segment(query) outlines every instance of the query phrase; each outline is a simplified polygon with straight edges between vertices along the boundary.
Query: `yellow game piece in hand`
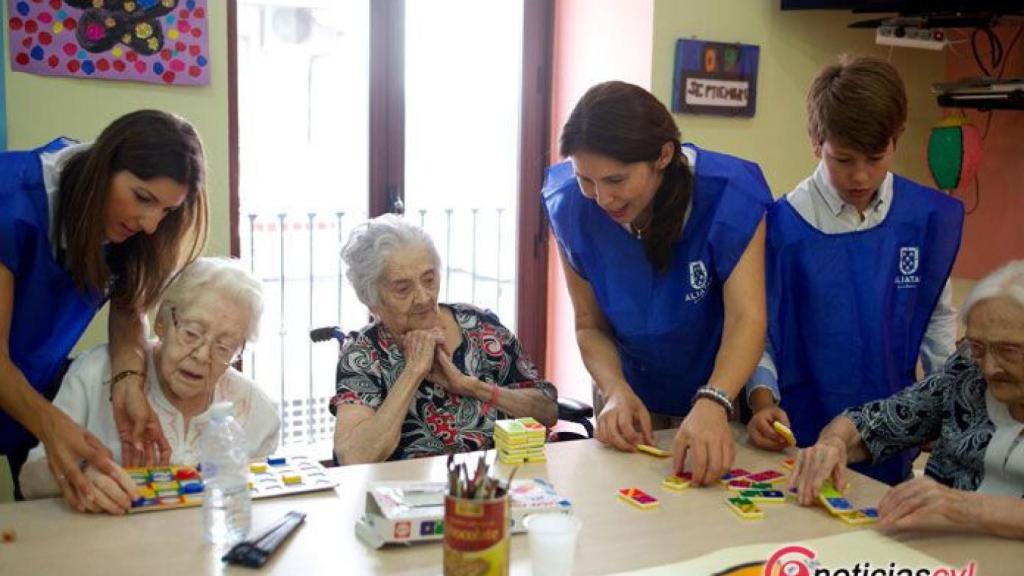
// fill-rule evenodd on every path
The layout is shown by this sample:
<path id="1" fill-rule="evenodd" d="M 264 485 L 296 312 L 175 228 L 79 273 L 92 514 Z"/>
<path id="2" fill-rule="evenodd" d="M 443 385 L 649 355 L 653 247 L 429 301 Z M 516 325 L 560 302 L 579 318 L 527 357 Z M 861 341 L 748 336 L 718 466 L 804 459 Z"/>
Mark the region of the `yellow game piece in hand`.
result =
<path id="1" fill-rule="evenodd" d="M 673 454 L 669 451 L 665 450 L 652 446 L 644 444 L 638 444 L 636 448 L 638 451 L 642 452 L 658 457 L 668 457 Z"/>
<path id="2" fill-rule="evenodd" d="M 788 427 L 780 421 L 776 420 L 772 424 L 773 429 L 779 434 L 784 437 L 789 446 L 796 446 L 796 439 L 789 427 Z"/>

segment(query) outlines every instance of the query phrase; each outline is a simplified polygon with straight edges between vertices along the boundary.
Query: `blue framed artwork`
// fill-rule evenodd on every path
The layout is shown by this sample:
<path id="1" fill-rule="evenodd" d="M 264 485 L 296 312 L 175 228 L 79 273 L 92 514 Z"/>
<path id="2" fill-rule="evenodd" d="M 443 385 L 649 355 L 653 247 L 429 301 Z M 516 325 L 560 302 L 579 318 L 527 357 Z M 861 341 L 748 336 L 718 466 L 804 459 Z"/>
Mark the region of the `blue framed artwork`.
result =
<path id="1" fill-rule="evenodd" d="M 743 44 L 706 41 L 693 39 L 679 39 L 676 46 L 672 102 L 672 110 L 677 113 L 743 117 L 753 117 L 755 113 L 759 56 L 759 46 Z"/>

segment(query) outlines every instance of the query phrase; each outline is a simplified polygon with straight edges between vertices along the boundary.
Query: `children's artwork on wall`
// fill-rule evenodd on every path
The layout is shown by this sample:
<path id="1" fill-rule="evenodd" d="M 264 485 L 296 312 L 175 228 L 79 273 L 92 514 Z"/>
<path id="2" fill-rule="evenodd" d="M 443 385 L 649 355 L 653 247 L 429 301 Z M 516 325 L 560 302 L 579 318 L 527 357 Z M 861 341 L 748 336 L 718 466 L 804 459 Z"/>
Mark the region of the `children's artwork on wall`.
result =
<path id="1" fill-rule="evenodd" d="M 5 151 L 6 149 L 6 109 L 5 92 L 4 67 L 0 64 L 0 152 Z M 3 61 L 4 52 L 2 42 L 0 42 L 0 62 Z"/>
<path id="2" fill-rule="evenodd" d="M 204 85 L 209 83 L 208 13 L 206 0 L 8 0 L 8 30 L 12 70 L 43 75 L 101 78 L 111 80 L 127 80 L 174 85 Z"/>
<path id="3" fill-rule="evenodd" d="M 755 113 L 759 47 L 754 45 L 679 39 L 676 46 L 675 66 L 672 101 L 673 112 L 744 117 L 752 117 Z"/>

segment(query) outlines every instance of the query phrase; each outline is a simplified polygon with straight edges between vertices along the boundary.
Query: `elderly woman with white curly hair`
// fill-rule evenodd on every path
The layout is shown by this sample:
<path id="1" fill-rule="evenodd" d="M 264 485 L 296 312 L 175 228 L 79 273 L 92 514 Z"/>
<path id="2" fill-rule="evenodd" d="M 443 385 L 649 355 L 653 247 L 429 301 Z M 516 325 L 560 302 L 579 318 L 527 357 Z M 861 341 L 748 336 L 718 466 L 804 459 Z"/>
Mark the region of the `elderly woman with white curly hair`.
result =
<path id="1" fill-rule="evenodd" d="M 248 456 L 253 457 L 269 455 L 277 449 L 280 421 L 273 403 L 253 382 L 230 366 L 239 356 L 246 343 L 255 340 L 263 307 L 261 285 L 234 259 L 202 257 L 185 268 L 163 292 L 153 328 L 158 339 L 146 358 L 145 392 L 171 448 L 169 463 L 195 465 L 199 457 L 198 439 L 209 420 L 211 405 L 216 402 L 232 401 L 234 417 L 244 431 Z M 70 367 L 53 403 L 113 453 L 115 463 L 121 461 L 121 446 L 109 398 L 112 384 L 109 347 L 101 344 L 80 355 Z M 125 513 L 137 495 L 134 483 L 124 470 L 115 466 L 116 475 L 108 476 L 88 465 L 84 471 L 95 489 L 96 500 L 85 504 L 89 512 Z M 41 444 L 31 451 L 19 477 L 26 499 L 60 495 L 59 487 L 48 467 L 44 448 Z"/>
<path id="2" fill-rule="evenodd" d="M 893 487 L 879 503 L 880 527 L 895 530 L 944 530 L 979 532 L 1024 539 L 1024 337 L 1024 260 L 1011 262 L 979 281 L 969 294 L 960 312 L 967 331 L 958 351 L 946 362 L 943 370 L 890 397 L 847 410 L 825 428 L 814 446 L 800 451 L 791 483 L 798 488 L 801 504 L 813 503 L 825 479 L 831 478 L 836 486 L 844 486 L 847 462 L 870 461 L 875 463 L 910 447 L 935 442 L 923 477 Z"/>
<path id="3" fill-rule="evenodd" d="M 337 392 L 330 405 L 336 416 L 335 454 L 343 464 L 376 462 L 492 448 L 494 420 L 531 416 L 549 427 L 558 421 L 555 386 L 541 378 L 514 335 L 491 313 L 466 304 L 439 304 L 440 259 L 431 239 L 423 230 L 395 215 L 385 214 L 353 230 L 342 254 L 348 278 L 360 300 L 371 310 L 374 319 L 342 348 L 338 371 Z"/>

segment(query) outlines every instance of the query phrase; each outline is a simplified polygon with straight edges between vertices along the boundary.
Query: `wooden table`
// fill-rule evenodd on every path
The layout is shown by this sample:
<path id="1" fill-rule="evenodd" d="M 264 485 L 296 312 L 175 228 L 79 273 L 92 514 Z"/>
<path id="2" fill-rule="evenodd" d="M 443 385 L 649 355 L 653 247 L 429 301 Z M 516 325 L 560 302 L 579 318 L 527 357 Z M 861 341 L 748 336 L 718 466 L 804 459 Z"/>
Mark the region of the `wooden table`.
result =
<path id="1" fill-rule="evenodd" d="M 670 460 L 617 452 L 591 440 L 547 445 L 547 463 L 521 467 L 516 477 L 546 477 L 570 500 L 583 524 L 575 571 L 581 574 L 600 574 L 678 562 L 722 548 L 753 543 L 807 540 L 854 529 L 831 517 L 820 507 L 802 508 L 793 504 L 769 506 L 766 520 L 742 521 L 722 504 L 724 493 L 721 488 L 692 489 L 681 494 L 665 493 L 659 484 L 670 468 Z M 252 570 L 224 566 L 215 550 L 203 543 L 200 508 L 113 517 L 73 513 L 58 499 L 0 505 L 0 528 L 14 528 L 17 533 L 16 543 L 0 544 L 0 575 L 57 574 L 194 575 L 222 573 L 253 574 Z M 354 524 L 363 512 L 367 482 L 382 480 L 444 480 L 444 458 L 432 458 L 413 461 L 335 468 L 330 471 L 339 484 L 337 491 L 253 502 L 253 525 L 256 530 L 293 509 L 307 513 L 306 522 L 260 573 L 289 574 L 441 574 L 441 543 L 427 543 L 374 550 L 355 539 Z M 900 538 L 905 544 L 958 567 L 970 560 L 979 561 L 977 576 L 1020 575 L 1024 544 L 1003 539 L 956 535 L 930 535 Z M 780 468 L 781 456 L 748 447 L 744 433 L 737 428 L 737 465 L 753 470 Z M 851 486 L 845 493 L 857 506 L 876 504 L 887 487 L 863 476 L 851 473 Z M 662 499 L 660 510 L 638 511 L 616 500 L 617 488 L 637 486 Z M 529 574 L 526 536 L 512 536 L 512 573 Z M 670 446 L 671 431 L 658 432 L 659 445 Z"/>

